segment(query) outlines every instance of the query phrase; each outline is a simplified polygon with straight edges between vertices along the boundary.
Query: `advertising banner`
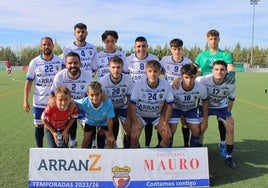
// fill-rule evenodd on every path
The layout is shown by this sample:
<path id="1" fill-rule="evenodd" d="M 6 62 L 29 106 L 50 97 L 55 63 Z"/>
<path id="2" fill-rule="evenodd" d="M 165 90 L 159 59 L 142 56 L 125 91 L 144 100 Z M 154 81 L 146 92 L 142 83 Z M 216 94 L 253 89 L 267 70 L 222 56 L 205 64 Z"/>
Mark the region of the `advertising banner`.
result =
<path id="1" fill-rule="evenodd" d="M 114 187 L 119 188 L 130 187 L 128 188 L 163 187 L 209 187 L 209 174 L 207 148 L 204 147 L 200 148 L 164 148 L 134 149 L 68 149 L 46 148 L 30 148 L 29 175 L 28 187 L 74 187 L 79 188 L 83 187 L 92 188 L 110 188 Z"/>

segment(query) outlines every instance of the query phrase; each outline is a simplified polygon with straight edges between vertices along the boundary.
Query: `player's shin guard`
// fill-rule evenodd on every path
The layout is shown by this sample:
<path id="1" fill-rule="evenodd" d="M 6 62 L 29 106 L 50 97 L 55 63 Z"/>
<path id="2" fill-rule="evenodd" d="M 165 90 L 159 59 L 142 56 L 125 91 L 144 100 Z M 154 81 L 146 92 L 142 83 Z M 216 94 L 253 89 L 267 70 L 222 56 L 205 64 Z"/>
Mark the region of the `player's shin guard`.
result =
<path id="1" fill-rule="evenodd" d="M 189 142 L 190 134 L 190 130 L 191 129 L 182 127 L 182 131 L 184 143 L 184 147 L 189 147 Z"/>
<path id="2" fill-rule="evenodd" d="M 190 141 L 190 147 L 199 147 L 199 143 L 200 139 L 199 137 L 196 137 L 192 135 Z"/>
<path id="3" fill-rule="evenodd" d="M 124 138 L 123 143 L 123 147 L 126 148 L 130 148 L 130 136 L 129 135 L 125 135 L 124 133 L 124 137 L 123 140 Z"/>
<path id="4" fill-rule="evenodd" d="M 43 143 L 44 133 L 44 127 L 36 127 L 35 130 L 35 138 L 37 146 L 37 147 L 41 147 L 39 148 L 43 147 Z"/>
<path id="5" fill-rule="evenodd" d="M 220 135 L 220 139 L 221 141 L 225 141 L 226 133 L 226 127 L 225 129 L 224 125 L 222 121 L 218 121 L 218 127 Z"/>

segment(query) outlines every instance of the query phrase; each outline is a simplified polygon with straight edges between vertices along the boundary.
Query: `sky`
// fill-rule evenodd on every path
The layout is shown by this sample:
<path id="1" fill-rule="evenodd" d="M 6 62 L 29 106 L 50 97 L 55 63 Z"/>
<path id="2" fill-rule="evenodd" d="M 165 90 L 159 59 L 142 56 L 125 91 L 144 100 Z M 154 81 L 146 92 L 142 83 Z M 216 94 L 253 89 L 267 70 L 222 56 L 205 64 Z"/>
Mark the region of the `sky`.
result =
<path id="1" fill-rule="evenodd" d="M 254 5 L 250 5 L 250 0 L 41 0 L 0 0 L 0 46 L 9 47 L 18 52 L 23 47 L 39 45 L 41 37 L 48 36 L 57 40 L 58 44 L 62 47 L 74 42 L 73 27 L 76 23 L 81 22 L 85 23 L 88 27 L 88 33 L 87 42 L 97 45 L 103 45 L 101 38 L 102 33 L 106 30 L 114 30 L 118 32 L 119 36 L 117 44 L 125 50 L 130 50 L 133 46 L 136 37 L 143 36 L 147 38 L 148 44 L 152 46 L 169 44 L 169 41 L 175 38 L 181 38 L 184 42 L 184 46 L 188 48 L 196 46 L 204 48 L 206 44 L 206 32 L 211 29 L 217 29 L 220 33 L 220 47 L 233 49 L 238 42 L 243 47 L 250 48 L 252 44 L 253 9 Z M 254 36 L 253 45 L 262 48 L 268 48 L 268 0 L 260 0 L 255 7 L 254 32 Z"/>

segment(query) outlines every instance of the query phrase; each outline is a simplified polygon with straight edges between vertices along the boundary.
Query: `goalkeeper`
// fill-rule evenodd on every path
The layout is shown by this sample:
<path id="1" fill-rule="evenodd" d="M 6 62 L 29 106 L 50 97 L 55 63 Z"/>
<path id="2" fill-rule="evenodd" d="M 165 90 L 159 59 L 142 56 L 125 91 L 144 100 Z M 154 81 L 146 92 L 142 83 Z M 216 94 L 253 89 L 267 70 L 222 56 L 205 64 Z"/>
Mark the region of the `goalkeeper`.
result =
<path id="1" fill-rule="evenodd" d="M 213 73 L 212 72 L 212 66 L 214 62 L 218 60 L 222 60 L 226 62 L 227 66 L 228 72 L 225 78 L 225 82 L 229 84 L 234 84 L 235 82 L 235 68 L 233 62 L 234 62 L 233 58 L 230 53 L 227 52 L 220 49 L 219 48 L 219 44 L 220 40 L 219 33 L 218 31 L 213 29 L 213 30 L 208 31 L 206 35 L 207 37 L 208 50 L 202 52 L 196 57 L 195 61 L 195 65 L 199 68 L 201 75 L 205 75 Z M 226 147 L 225 140 L 226 130 L 222 122 L 218 120 L 218 126 L 220 134 L 220 142 L 219 144 L 220 154 L 224 159 L 226 156 Z"/>

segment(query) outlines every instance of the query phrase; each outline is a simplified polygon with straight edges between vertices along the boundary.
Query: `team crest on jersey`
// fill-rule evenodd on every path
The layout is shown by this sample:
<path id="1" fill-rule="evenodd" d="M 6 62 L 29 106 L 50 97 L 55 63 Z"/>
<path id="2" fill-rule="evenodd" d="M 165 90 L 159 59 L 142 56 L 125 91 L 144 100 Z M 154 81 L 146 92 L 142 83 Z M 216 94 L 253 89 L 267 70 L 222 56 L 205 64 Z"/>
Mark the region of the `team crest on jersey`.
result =
<path id="1" fill-rule="evenodd" d="M 120 167 L 116 166 L 112 168 L 112 172 L 114 173 L 113 178 L 113 184 L 114 184 L 116 188 L 127 188 L 129 186 L 130 182 L 130 176 L 129 174 L 131 170 L 130 167 L 126 166 L 124 167 Z"/>
<path id="2" fill-rule="evenodd" d="M 57 64 L 55 67 L 57 71 L 59 70 L 59 66 Z"/>
<path id="3" fill-rule="evenodd" d="M 224 91 L 223 94 L 226 95 L 227 93 L 227 91 Z"/>
<path id="4" fill-rule="evenodd" d="M 159 95 L 160 100 L 161 99 L 163 98 L 163 94 L 161 92 Z"/>
<path id="5" fill-rule="evenodd" d="M 125 90 L 127 89 L 123 88 L 121 89 L 122 93 L 125 93 L 127 91 Z"/>
<path id="6" fill-rule="evenodd" d="M 80 88 L 82 91 L 85 87 L 85 85 L 81 84 L 80 87 Z"/>
<path id="7" fill-rule="evenodd" d="M 197 100 L 198 97 L 196 96 L 194 96 L 194 100 Z"/>

